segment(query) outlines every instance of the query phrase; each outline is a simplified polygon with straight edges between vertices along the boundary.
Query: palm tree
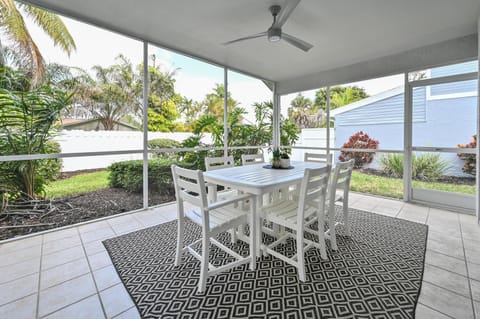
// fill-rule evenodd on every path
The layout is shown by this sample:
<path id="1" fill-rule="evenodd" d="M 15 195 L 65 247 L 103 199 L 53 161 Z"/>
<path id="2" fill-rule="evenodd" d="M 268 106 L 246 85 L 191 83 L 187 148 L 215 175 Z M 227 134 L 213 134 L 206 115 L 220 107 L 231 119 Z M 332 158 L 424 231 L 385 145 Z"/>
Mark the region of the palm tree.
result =
<path id="1" fill-rule="evenodd" d="M 0 43 L 0 56 L 7 51 L 7 56 L 12 57 L 14 63 L 28 71 L 34 85 L 38 83 L 43 79 L 45 72 L 45 64 L 44 59 L 38 47 L 27 28 L 23 14 L 27 16 L 45 32 L 53 41 L 55 46 L 59 47 L 69 56 L 76 48 L 74 41 L 66 26 L 58 15 L 27 4 L 16 2 L 13 0 L 0 0 L 0 30 L 6 37 L 8 44 L 12 45 L 11 50 L 4 50 Z"/>

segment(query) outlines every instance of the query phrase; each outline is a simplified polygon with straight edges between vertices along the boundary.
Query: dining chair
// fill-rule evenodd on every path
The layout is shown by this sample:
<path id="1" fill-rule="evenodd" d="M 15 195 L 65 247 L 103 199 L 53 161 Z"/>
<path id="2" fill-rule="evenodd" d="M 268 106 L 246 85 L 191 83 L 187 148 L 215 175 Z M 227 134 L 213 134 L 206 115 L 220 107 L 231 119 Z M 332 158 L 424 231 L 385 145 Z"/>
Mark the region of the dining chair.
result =
<path id="1" fill-rule="evenodd" d="M 247 200 L 255 201 L 253 196 L 246 194 L 240 195 L 223 201 L 212 203 L 208 203 L 203 172 L 199 170 L 190 170 L 173 165 L 171 166 L 174 183 L 177 202 L 177 215 L 178 221 L 177 242 L 175 262 L 175 266 L 182 264 L 182 255 L 187 251 L 200 261 L 201 265 L 200 276 L 198 287 L 199 292 L 205 291 L 206 287 L 206 282 L 208 277 L 249 262 L 251 270 L 255 270 L 255 241 L 251 241 L 250 255 L 246 257 L 241 256 L 215 239 L 215 236 L 225 231 L 246 223 L 249 215 L 249 211 L 238 209 L 240 202 Z M 234 258 L 235 260 L 221 266 L 217 267 L 209 263 L 210 245 L 211 243 Z M 186 246 L 184 244 L 185 223 L 188 218 L 193 222 L 201 227 L 201 238 Z M 198 253 L 193 247 L 201 241 L 201 253 Z M 196 208 L 185 210 L 185 203 L 192 205 Z M 252 225 L 254 220 L 253 214 L 250 214 Z"/>
<path id="2" fill-rule="evenodd" d="M 205 163 L 206 171 L 210 171 L 225 168 L 234 167 L 234 160 L 233 156 L 227 156 L 225 157 L 205 157 Z M 209 199 L 211 201 L 215 201 L 219 199 L 227 199 L 230 197 L 238 195 L 236 191 L 226 187 L 222 185 L 215 185 L 211 184 L 213 185 L 208 185 Z M 217 186 L 222 186 L 225 188 L 221 191 L 217 191 Z"/>
<path id="3" fill-rule="evenodd" d="M 331 165 L 332 163 L 333 154 L 324 154 L 312 153 L 306 152 L 304 155 L 304 161 L 307 162 L 319 162 L 326 163 Z"/>
<path id="4" fill-rule="evenodd" d="M 350 185 L 354 164 L 354 159 L 344 162 L 337 162 L 333 171 L 333 175 L 328 190 L 327 198 L 328 220 L 328 229 L 325 234 L 325 238 L 330 239 L 332 249 L 337 251 L 336 233 L 335 228 L 339 225 L 343 225 L 345 228 L 345 233 L 347 236 L 351 236 L 351 227 L 349 219 L 349 213 L 348 204 Z M 343 222 L 335 222 L 335 204 L 340 201 L 342 202 Z"/>
<path id="5" fill-rule="evenodd" d="M 262 217 L 268 222 L 290 229 L 291 231 L 281 232 L 273 243 L 261 246 L 264 253 L 272 255 L 296 267 L 300 281 L 306 281 L 304 252 L 313 247 L 319 248 L 322 259 L 327 259 L 326 247 L 323 227 L 317 232 L 318 238 L 318 242 L 304 238 L 304 226 L 307 221 L 311 219 L 310 217 L 315 216 L 319 223 L 323 225 L 324 220 L 326 195 L 331 168 L 328 166 L 316 169 L 305 169 L 305 173 L 300 186 L 299 200 L 283 199 L 276 200 L 262 209 Z M 289 238 L 296 239 L 296 253 L 291 257 L 282 254 L 274 249 L 278 245 L 285 242 Z M 315 207 L 309 204 L 315 202 Z"/>
<path id="6" fill-rule="evenodd" d="M 242 154 L 241 157 L 242 162 L 242 166 L 256 164 L 265 163 L 264 156 L 263 154 Z"/>

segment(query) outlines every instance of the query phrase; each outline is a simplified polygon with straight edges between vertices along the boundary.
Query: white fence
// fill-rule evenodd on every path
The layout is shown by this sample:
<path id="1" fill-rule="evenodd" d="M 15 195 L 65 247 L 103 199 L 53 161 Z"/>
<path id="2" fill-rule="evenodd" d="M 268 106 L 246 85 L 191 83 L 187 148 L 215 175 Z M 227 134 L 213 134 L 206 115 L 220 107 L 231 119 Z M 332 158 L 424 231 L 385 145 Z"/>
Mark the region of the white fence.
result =
<path id="1" fill-rule="evenodd" d="M 60 144 L 62 153 L 102 152 L 106 151 L 139 150 L 143 149 L 143 132 L 113 131 L 88 131 L 74 130 L 72 131 L 63 131 L 54 139 Z M 110 155 L 86 157 L 64 158 L 62 171 L 72 171 L 88 169 L 105 168 L 115 162 L 138 159 L 142 159 L 142 154 L 126 154 L 122 155 Z M 150 132 L 147 139 L 167 138 L 181 142 L 193 134 L 187 133 L 178 132 L 172 133 Z M 203 142 L 208 143 L 212 142 L 210 136 L 206 134 Z"/>
<path id="2" fill-rule="evenodd" d="M 74 130 L 72 131 L 63 131 L 54 139 L 60 144 L 62 153 L 73 153 L 96 152 L 114 151 L 131 150 L 141 150 L 143 147 L 143 132 L 115 131 L 88 131 Z M 86 157 L 66 158 L 63 159 L 63 171 L 67 172 L 88 169 L 105 168 L 115 162 L 138 159 L 142 159 L 142 154 L 125 154 L 123 155 L 110 155 Z M 303 129 L 295 146 L 316 147 L 326 147 L 326 129 Z M 167 138 L 181 142 L 192 135 L 191 133 L 184 133 L 178 132 L 172 133 L 150 132 L 147 139 Z M 292 160 L 302 161 L 303 159 L 305 150 L 292 150 Z M 211 144 L 211 136 L 205 133 L 204 143 Z M 334 142 L 334 138 L 332 134 L 330 144 L 333 148 Z"/>

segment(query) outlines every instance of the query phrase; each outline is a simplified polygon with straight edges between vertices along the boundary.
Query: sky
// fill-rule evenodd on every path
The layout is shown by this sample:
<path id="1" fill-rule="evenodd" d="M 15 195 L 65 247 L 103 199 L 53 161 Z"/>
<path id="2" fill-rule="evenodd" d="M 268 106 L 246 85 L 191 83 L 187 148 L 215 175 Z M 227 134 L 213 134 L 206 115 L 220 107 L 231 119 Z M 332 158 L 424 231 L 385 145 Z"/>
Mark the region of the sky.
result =
<path id="1" fill-rule="evenodd" d="M 27 20 L 27 25 L 42 54 L 48 63 L 57 63 L 69 66 L 80 67 L 88 71 L 95 65 L 108 66 L 114 64 L 116 58 L 120 53 L 127 57 L 135 66 L 143 60 L 143 46 L 142 42 L 99 28 L 71 19 L 63 17 L 63 20 L 75 41 L 77 49 L 70 57 L 54 46 L 52 41 L 37 27 L 32 22 Z M 217 83 L 223 83 L 223 69 L 209 64 L 156 47 L 149 46 L 149 55 L 153 53 L 157 54 L 157 64 L 161 64 L 165 70 L 173 70 L 177 69 L 175 77 L 176 81 L 175 88 L 176 92 L 190 99 L 197 101 L 203 100 L 206 94 L 210 93 Z M 229 90 L 233 98 L 248 110 L 252 110 L 251 105 L 255 102 L 267 101 L 273 99 L 270 91 L 260 80 L 231 71 L 228 75 L 229 79 Z M 364 88 L 370 96 L 403 84 L 403 74 L 389 77 L 373 80 L 358 82 L 351 84 Z M 291 101 L 297 94 L 291 94 L 281 97 L 282 111 L 285 112 Z M 302 92 L 305 96 L 313 98 L 315 90 Z M 253 113 L 246 118 L 253 121 Z"/>

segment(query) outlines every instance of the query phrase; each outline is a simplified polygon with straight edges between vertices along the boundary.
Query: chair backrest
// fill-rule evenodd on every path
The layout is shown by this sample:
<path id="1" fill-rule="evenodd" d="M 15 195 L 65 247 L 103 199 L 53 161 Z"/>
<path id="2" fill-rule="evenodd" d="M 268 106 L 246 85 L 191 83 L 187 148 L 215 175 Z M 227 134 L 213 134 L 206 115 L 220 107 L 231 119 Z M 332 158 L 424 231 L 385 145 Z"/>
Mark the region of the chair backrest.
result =
<path id="1" fill-rule="evenodd" d="M 208 206 L 207 196 L 205 186 L 205 182 L 203 176 L 203 172 L 199 170 L 190 170 L 173 165 L 171 166 L 177 202 L 177 205 L 183 205 L 183 201 L 190 203 L 202 209 Z"/>
<path id="2" fill-rule="evenodd" d="M 233 156 L 229 156 L 225 157 L 205 157 L 205 166 L 207 171 L 210 171 L 234 166 L 234 160 Z"/>
<path id="3" fill-rule="evenodd" d="M 332 160 L 333 154 L 326 154 L 310 153 L 306 152 L 304 155 L 304 161 L 307 162 L 319 162 L 326 163 L 331 165 L 332 164 Z"/>
<path id="4" fill-rule="evenodd" d="M 263 154 L 242 154 L 241 158 L 243 166 L 248 165 L 263 163 L 265 162 Z"/>
<path id="5" fill-rule="evenodd" d="M 328 163 L 327 166 L 321 168 L 315 169 L 305 169 L 305 173 L 300 186 L 299 201 L 297 217 L 298 218 L 297 222 L 299 225 L 304 222 L 305 216 L 305 209 L 307 204 L 312 203 L 316 203 L 320 206 L 316 207 L 316 208 L 323 212 L 324 208 L 327 191 L 330 175 L 331 167 Z"/>
<path id="6" fill-rule="evenodd" d="M 329 191 L 329 194 L 331 203 L 334 203 L 335 199 L 335 194 L 337 189 L 342 189 L 344 192 L 344 194 L 348 192 L 350 187 L 350 182 L 353 169 L 354 165 L 354 159 L 344 162 L 337 162 L 335 166 L 334 172 Z"/>

